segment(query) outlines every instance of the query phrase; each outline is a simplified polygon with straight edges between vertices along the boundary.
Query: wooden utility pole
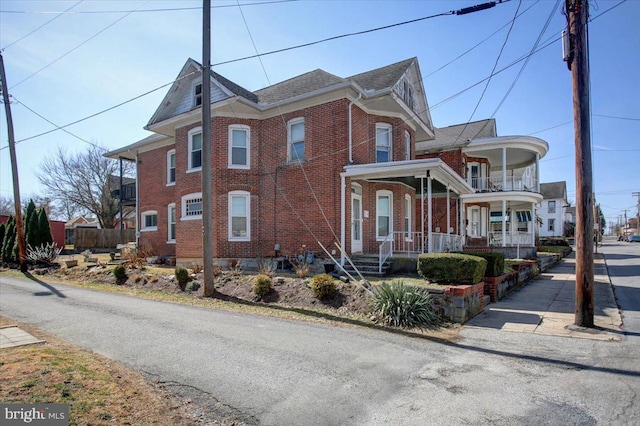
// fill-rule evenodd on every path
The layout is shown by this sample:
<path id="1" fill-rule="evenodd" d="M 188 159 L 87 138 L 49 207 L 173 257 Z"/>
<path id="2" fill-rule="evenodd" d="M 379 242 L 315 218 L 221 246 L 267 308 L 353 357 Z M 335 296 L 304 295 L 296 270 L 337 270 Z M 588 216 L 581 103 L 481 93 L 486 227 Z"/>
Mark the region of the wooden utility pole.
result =
<path id="1" fill-rule="evenodd" d="M 216 292 L 214 284 L 213 258 L 212 201 L 212 186 L 211 175 L 212 171 L 211 162 L 212 145 L 211 130 L 211 100 L 210 76 L 211 62 L 210 58 L 211 46 L 211 0 L 203 0 L 203 45 L 202 78 L 202 166 L 201 173 L 202 177 L 203 227 L 203 261 L 204 275 L 203 296 L 212 298 Z"/>
<path id="2" fill-rule="evenodd" d="M 566 0 L 566 11 L 568 18 L 570 49 L 568 64 L 572 74 L 573 103 L 574 111 L 576 186 L 576 276 L 575 325 L 585 327 L 594 327 L 594 271 L 593 260 L 594 241 L 593 184 L 590 131 L 589 69 L 587 36 L 588 0 Z"/>
<path id="3" fill-rule="evenodd" d="M 636 227 L 636 235 L 640 235 L 640 192 L 633 192 L 632 195 L 637 197 L 638 198 L 637 205 Z"/>
<path id="4" fill-rule="evenodd" d="M 12 171 L 14 200 L 16 234 L 18 245 L 18 260 L 22 273 L 27 271 L 25 236 L 22 218 L 21 203 L 19 185 L 19 180 L 15 147 L 15 139 L 11 112 L 10 103 L 3 58 L 0 51 L 0 71 L 1 85 L 7 123 L 8 141 Z"/>

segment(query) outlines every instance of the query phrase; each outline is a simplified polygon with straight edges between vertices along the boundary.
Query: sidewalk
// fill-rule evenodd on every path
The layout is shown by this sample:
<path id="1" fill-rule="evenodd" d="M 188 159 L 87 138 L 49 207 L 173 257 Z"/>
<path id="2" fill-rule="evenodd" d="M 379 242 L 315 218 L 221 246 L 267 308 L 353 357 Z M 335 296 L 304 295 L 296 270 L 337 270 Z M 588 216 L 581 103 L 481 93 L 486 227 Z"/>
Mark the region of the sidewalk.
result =
<path id="1" fill-rule="evenodd" d="M 604 259 L 601 254 L 594 255 L 595 308 L 594 317 L 596 328 L 588 329 L 574 326 L 575 288 L 575 251 L 572 254 L 558 263 L 518 290 L 496 303 L 486 306 L 483 311 L 465 325 L 469 327 L 489 328 L 507 331 L 611 341 L 620 341 L 623 337 L 620 329 L 622 321 L 615 299 Z"/>

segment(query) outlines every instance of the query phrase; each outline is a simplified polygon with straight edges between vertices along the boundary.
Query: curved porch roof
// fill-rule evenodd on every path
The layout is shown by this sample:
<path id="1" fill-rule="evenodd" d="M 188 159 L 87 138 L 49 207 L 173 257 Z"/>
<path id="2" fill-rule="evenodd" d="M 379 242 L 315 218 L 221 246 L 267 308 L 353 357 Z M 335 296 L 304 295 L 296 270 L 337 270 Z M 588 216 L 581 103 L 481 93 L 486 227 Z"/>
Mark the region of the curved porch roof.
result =
<path id="1" fill-rule="evenodd" d="M 469 142 L 462 150 L 463 153 L 477 157 L 487 158 L 493 166 L 492 169 L 498 170 L 502 169 L 502 150 L 506 147 L 506 165 L 507 169 L 515 169 L 525 167 L 535 163 L 537 154 L 541 159 L 545 156 L 549 149 L 547 142 L 541 139 L 529 136 L 519 136 L 505 136 L 475 139 Z"/>

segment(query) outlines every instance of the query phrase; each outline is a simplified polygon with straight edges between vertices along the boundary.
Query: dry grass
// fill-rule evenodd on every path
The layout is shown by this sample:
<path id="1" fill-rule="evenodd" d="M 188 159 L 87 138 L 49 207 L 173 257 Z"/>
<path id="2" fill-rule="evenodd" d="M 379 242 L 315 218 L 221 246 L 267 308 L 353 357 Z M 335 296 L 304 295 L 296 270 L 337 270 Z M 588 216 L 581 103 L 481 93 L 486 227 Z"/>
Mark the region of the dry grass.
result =
<path id="1" fill-rule="evenodd" d="M 70 405 L 70 424 L 111 425 L 115 424 L 150 425 L 194 425 L 195 419 L 188 414 L 188 407 L 151 385 L 140 375 L 104 357 L 77 348 L 39 330 L 19 324 L 20 328 L 41 339 L 46 340 L 46 344 L 40 344 L 3 349 L 0 364 L 0 401 L 7 403 L 58 403 Z M 12 320 L 0 317 L 0 325 L 16 324 Z"/>

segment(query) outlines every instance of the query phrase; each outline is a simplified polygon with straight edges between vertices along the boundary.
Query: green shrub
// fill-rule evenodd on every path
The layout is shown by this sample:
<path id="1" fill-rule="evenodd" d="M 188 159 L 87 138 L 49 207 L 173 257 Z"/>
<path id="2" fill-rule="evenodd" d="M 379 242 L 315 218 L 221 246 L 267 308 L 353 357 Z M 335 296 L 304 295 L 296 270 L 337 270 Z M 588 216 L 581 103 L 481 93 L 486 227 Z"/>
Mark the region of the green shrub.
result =
<path id="1" fill-rule="evenodd" d="M 537 251 L 540 252 L 552 253 L 557 254 L 561 254 L 564 256 L 566 256 L 572 252 L 572 248 L 567 246 L 556 245 L 553 245 L 549 246 L 541 246 L 537 247 Z"/>
<path id="2" fill-rule="evenodd" d="M 461 254 L 466 254 L 484 258 L 487 262 L 487 265 L 484 276 L 487 277 L 496 277 L 502 275 L 504 270 L 505 255 L 501 253 L 491 252 L 474 252 L 468 251 Z"/>
<path id="3" fill-rule="evenodd" d="M 376 319 L 384 324 L 399 327 L 409 328 L 414 327 L 429 327 L 439 322 L 439 318 L 432 304 L 431 297 L 426 290 L 411 286 L 405 286 L 402 281 L 394 281 L 391 283 L 383 283 L 374 290 L 373 305 L 372 311 Z"/>
<path id="4" fill-rule="evenodd" d="M 122 265 L 118 265 L 114 267 L 113 272 L 114 275 L 117 280 L 121 280 L 126 277 L 126 270 L 124 266 Z"/>
<path id="5" fill-rule="evenodd" d="M 484 276 L 486 268 L 487 261 L 480 257 L 456 253 L 428 253 L 419 255 L 417 267 L 418 274 L 429 281 L 436 282 L 442 284 L 472 284 L 480 282 Z"/>
<path id="6" fill-rule="evenodd" d="M 191 281 L 193 282 L 189 282 L 185 287 L 185 290 L 189 292 L 193 292 L 198 290 L 201 286 L 197 281 Z"/>
<path id="7" fill-rule="evenodd" d="M 183 267 L 177 267 L 175 270 L 175 277 L 180 287 L 180 288 L 184 290 L 186 284 L 189 278 L 189 273 L 187 269 Z"/>
<path id="8" fill-rule="evenodd" d="M 326 274 L 320 274 L 314 276 L 311 280 L 310 286 L 313 293 L 316 298 L 321 299 L 331 297 L 335 294 L 336 290 L 336 285 L 334 279 L 330 275 Z"/>
<path id="9" fill-rule="evenodd" d="M 264 274 L 260 274 L 255 277 L 252 287 L 252 292 L 258 296 L 262 297 L 270 293 L 272 288 L 272 278 Z"/>

